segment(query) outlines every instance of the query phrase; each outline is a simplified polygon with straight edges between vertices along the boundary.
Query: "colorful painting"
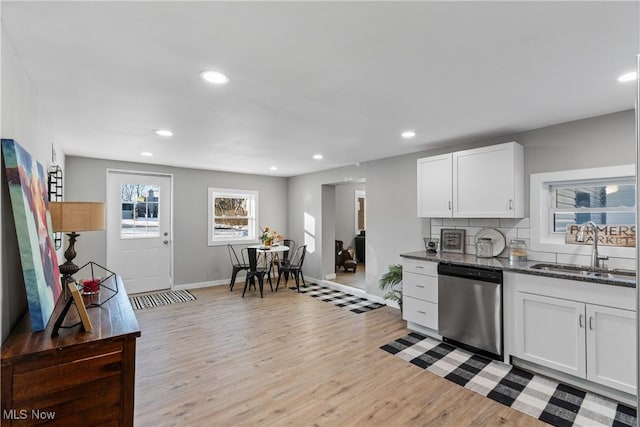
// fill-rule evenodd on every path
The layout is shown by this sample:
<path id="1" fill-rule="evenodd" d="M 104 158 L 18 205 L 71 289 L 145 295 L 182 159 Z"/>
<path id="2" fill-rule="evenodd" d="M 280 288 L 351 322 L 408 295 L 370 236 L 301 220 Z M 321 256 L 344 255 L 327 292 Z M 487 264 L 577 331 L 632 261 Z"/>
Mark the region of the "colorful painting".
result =
<path id="1" fill-rule="evenodd" d="M 39 331 L 45 328 L 52 314 L 55 305 L 61 293 L 61 283 L 57 258 L 52 237 L 52 229 L 49 209 L 45 173 L 41 164 L 33 159 L 30 154 L 14 141 L 9 139 L 2 139 L 2 150 L 15 225 L 31 321 L 33 331 Z"/>

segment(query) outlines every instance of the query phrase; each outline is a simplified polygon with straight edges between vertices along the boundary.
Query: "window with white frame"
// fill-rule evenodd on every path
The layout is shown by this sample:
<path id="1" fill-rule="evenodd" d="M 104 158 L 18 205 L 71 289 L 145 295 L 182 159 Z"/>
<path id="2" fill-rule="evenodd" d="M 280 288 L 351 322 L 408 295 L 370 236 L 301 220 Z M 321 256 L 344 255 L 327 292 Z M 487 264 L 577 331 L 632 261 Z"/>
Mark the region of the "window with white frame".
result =
<path id="1" fill-rule="evenodd" d="M 635 224 L 635 214 L 636 198 L 635 183 L 633 179 L 614 178 L 588 182 L 575 182 L 550 185 L 549 190 L 552 202 L 549 209 L 550 217 L 550 232 L 565 234 L 567 225 L 583 223 L 589 221 L 602 225 Z"/>
<path id="2" fill-rule="evenodd" d="M 590 248 L 584 248 L 580 245 L 565 245 L 566 226 L 572 224 L 581 224 L 587 221 L 593 221 L 599 225 L 635 224 L 636 195 L 635 174 L 635 165 L 620 166 L 531 174 L 530 179 L 530 214 L 531 228 L 530 243 L 533 250 L 563 253 L 587 253 Z M 608 248 L 614 256 L 631 256 L 632 248 Z"/>
<path id="3" fill-rule="evenodd" d="M 237 242 L 251 242 L 257 240 L 257 214 L 258 192 L 243 190 L 208 188 L 208 242 L 209 246 Z"/>

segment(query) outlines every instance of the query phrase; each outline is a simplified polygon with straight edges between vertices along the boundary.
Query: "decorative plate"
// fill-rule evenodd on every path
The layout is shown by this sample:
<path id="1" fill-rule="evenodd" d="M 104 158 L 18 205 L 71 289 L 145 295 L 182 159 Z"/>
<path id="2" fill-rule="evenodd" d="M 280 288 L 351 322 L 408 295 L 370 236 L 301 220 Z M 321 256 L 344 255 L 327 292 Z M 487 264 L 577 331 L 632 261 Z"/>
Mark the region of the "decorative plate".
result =
<path id="1" fill-rule="evenodd" d="M 476 233 L 476 241 L 481 238 L 490 238 L 493 246 L 493 257 L 497 256 L 505 249 L 506 245 L 506 240 L 503 234 L 499 230 L 491 228 L 485 228 Z"/>

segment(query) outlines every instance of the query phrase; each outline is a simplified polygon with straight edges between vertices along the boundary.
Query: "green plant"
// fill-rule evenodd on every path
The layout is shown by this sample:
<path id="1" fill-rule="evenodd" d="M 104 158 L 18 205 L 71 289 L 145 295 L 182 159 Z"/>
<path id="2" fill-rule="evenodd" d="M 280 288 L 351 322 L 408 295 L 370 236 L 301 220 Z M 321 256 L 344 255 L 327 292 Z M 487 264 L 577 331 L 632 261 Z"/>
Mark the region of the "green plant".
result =
<path id="1" fill-rule="evenodd" d="M 379 285 L 380 289 L 387 291 L 383 298 L 397 302 L 402 310 L 402 287 L 395 286 L 402 282 L 402 266 L 398 264 L 394 265 L 390 265 L 388 271 L 384 274 L 382 276 L 379 281 Z"/>

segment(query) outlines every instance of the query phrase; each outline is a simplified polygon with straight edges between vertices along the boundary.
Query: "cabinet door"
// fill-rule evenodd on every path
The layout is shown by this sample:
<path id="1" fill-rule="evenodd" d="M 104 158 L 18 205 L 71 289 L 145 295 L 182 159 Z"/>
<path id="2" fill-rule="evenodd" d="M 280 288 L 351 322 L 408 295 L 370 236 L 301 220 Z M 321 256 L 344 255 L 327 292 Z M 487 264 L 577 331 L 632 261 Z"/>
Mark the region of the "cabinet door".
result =
<path id="1" fill-rule="evenodd" d="M 434 303 L 403 295 L 403 319 L 431 329 L 437 332 L 438 328 L 438 305 Z"/>
<path id="2" fill-rule="evenodd" d="M 586 378 L 585 346 L 585 304 L 577 302 L 518 292 L 516 292 L 516 311 L 515 315 L 516 343 L 515 356 L 536 363 L 583 378 Z"/>
<path id="3" fill-rule="evenodd" d="M 453 217 L 477 217 L 478 218 L 515 217 L 515 181 L 516 177 L 515 148 L 516 143 L 508 143 L 453 153 Z"/>
<path id="4" fill-rule="evenodd" d="M 636 393 L 635 333 L 636 329 L 635 312 L 594 305 L 587 305 L 587 379 L 632 394 Z"/>
<path id="5" fill-rule="evenodd" d="M 448 154 L 419 159 L 417 160 L 417 205 L 419 217 L 434 217 L 439 218 L 452 216 L 452 153 Z"/>

